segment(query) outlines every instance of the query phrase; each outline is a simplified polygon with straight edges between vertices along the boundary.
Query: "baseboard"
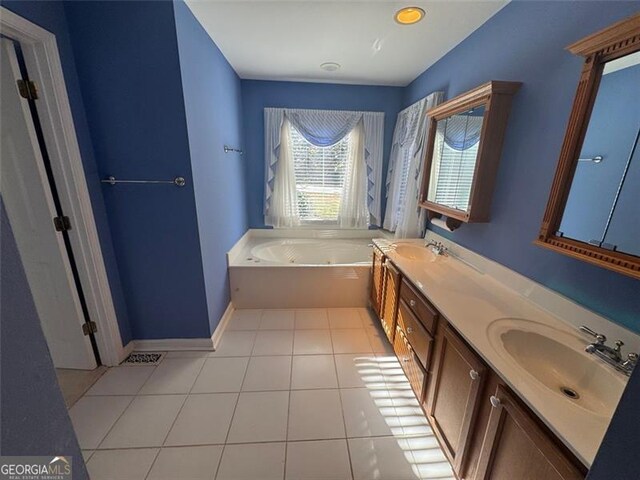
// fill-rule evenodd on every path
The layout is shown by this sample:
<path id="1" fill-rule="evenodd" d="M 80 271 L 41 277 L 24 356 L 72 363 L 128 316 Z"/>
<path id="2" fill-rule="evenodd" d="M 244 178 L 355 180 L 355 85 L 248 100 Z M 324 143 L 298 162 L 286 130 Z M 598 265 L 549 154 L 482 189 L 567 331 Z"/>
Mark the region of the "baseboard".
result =
<path id="1" fill-rule="evenodd" d="M 232 303 L 230 301 L 215 330 L 212 335 L 211 340 L 213 344 L 213 349 L 216 350 L 218 346 L 224 332 L 230 320 L 235 309 Z"/>
<path id="2" fill-rule="evenodd" d="M 127 350 L 127 355 L 132 351 L 183 351 L 187 350 L 196 351 L 214 351 L 219 343 L 223 333 L 230 320 L 234 310 L 233 304 L 230 302 L 213 334 L 210 338 L 165 339 L 137 340 L 131 341 L 123 350 Z"/>
<path id="3" fill-rule="evenodd" d="M 188 338 L 186 339 L 168 339 L 146 340 L 137 340 L 133 341 L 135 351 L 173 351 L 194 350 L 213 351 L 213 344 L 211 338 Z"/>

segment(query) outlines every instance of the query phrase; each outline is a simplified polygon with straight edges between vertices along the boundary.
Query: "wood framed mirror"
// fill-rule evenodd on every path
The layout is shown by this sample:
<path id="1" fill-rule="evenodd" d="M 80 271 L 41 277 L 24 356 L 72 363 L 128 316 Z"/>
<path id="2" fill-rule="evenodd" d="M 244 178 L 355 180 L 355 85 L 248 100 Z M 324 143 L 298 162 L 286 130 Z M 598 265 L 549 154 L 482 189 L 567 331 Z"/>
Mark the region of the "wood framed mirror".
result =
<path id="1" fill-rule="evenodd" d="M 429 220 L 446 216 L 447 227 L 452 230 L 464 223 L 483 222 L 489 221 L 492 195 L 513 95 L 521 86 L 521 82 L 490 81 L 428 110 L 428 131 L 422 184 L 420 198 L 420 206 L 428 211 Z"/>
<path id="2" fill-rule="evenodd" d="M 570 52 L 585 58 L 548 202 L 536 244 L 617 272 L 640 279 L 640 13 L 585 38 L 567 47 Z"/>

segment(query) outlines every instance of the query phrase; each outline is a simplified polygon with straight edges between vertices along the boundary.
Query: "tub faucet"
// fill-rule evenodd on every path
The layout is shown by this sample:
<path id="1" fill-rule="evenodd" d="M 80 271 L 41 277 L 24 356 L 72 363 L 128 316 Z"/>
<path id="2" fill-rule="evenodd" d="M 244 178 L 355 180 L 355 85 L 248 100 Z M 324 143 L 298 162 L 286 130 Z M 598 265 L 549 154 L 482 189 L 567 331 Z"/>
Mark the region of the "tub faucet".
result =
<path id="1" fill-rule="evenodd" d="M 436 241 L 431 240 L 425 243 L 425 248 L 430 248 L 433 253 L 437 255 L 447 256 L 448 254 L 448 249 L 443 243 Z"/>
<path id="2" fill-rule="evenodd" d="M 585 349 L 586 353 L 594 354 L 619 371 L 629 376 L 637 363 L 639 357 L 637 353 L 629 353 L 624 361 L 621 352 L 621 347 L 625 344 L 621 340 L 617 340 L 614 347 L 606 345 L 606 336 L 598 333 L 583 324 L 579 330 L 593 337 L 595 341 L 587 345 Z"/>

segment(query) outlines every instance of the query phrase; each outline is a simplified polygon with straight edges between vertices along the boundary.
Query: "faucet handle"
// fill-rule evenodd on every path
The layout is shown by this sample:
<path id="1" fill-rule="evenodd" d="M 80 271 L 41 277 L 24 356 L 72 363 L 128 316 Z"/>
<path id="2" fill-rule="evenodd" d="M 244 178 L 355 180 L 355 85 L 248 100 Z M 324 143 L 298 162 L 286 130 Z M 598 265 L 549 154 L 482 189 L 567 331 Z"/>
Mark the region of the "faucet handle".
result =
<path id="1" fill-rule="evenodd" d="M 621 348 L 624 344 L 624 342 L 620 340 L 618 340 L 615 342 L 615 346 L 614 350 L 620 354 Z"/>
<path id="2" fill-rule="evenodd" d="M 596 332 L 587 326 L 583 325 L 579 327 L 579 330 L 590 335 L 595 338 L 597 343 L 599 344 L 603 344 L 605 343 L 607 339 L 605 335 Z"/>
<path id="3" fill-rule="evenodd" d="M 636 365 L 638 361 L 639 357 L 639 356 L 637 353 L 633 352 L 628 354 L 627 359 L 628 364 L 632 365 Z"/>

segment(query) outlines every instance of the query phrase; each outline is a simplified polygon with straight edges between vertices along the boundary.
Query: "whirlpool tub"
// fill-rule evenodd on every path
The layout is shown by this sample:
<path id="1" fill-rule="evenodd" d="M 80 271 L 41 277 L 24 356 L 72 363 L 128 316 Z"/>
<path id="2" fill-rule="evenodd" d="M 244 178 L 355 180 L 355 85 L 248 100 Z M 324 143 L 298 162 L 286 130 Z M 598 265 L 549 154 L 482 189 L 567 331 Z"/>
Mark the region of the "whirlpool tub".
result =
<path id="1" fill-rule="evenodd" d="M 372 250 L 370 244 L 373 237 L 384 236 L 378 231 L 300 230 L 250 230 L 232 249 L 228 254 L 229 275 L 232 301 L 235 308 L 302 308 L 325 307 L 363 307 L 367 305 Z"/>

